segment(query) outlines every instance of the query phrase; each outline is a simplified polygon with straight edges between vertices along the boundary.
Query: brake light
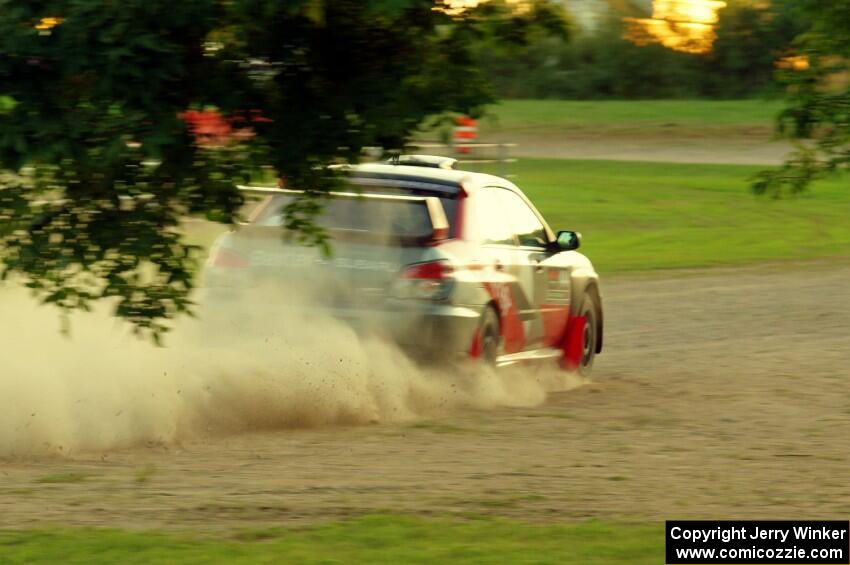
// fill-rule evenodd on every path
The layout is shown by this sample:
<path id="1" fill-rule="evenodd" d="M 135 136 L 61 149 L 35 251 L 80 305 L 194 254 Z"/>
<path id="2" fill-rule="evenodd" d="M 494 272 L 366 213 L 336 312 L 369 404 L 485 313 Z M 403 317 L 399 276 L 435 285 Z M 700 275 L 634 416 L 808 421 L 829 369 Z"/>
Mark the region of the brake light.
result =
<path id="1" fill-rule="evenodd" d="M 230 249 L 226 249 L 219 248 L 215 254 L 212 263 L 214 267 L 235 268 L 243 268 L 249 265 L 243 256 Z"/>
<path id="2" fill-rule="evenodd" d="M 400 274 L 396 290 L 396 296 L 403 298 L 415 298 L 429 300 L 441 300 L 447 298 L 454 286 L 453 268 L 447 261 L 439 260 L 414 264 L 404 268 Z"/>
<path id="3" fill-rule="evenodd" d="M 416 279 L 439 280 L 451 277 L 453 270 L 450 264 L 444 261 L 433 261 L 431 262 L 421 263 L 412 265 L 404 269 L 401 274 L 401 278 L 406 279 Z"/>

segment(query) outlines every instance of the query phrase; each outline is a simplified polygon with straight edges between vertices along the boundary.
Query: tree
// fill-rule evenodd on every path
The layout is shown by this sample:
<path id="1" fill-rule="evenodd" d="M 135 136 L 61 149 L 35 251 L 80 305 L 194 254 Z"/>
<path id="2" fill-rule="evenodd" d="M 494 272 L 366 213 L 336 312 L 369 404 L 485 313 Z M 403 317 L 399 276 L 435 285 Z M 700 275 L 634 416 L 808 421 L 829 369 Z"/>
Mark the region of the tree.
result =
<path id="1" fill-rule="evenodd" d="M 243 199 L 235 186 L 262 166 L 271 166 L 288 185 L 307 191 L 286 209 L 285 226 L 307 243 L 327 245 L 324 234 L 311 220 L 321 208 L 321 196 L 333 183 L 326 164 L 357 160 L 364 146 L 400 147 L 425 119 L 447 112 L 474 112 L 494 99 L 475 62 L 470 44 L 484 36 L 497 36 L 507 43 L 523 44 L 533 32 L 559 33 L 565 27 L 557 10 L 542 0 L 523 11 L 497 0 L 452 15 L 432 0 L 125 0 L 119 3 L 84 0 L 0 0 L 0 265 L 3 277 L 18 276 L 44 301 L 68 311 L 101 299 L 115 299 L 117 315 L 158 339 L 172 317 L 191 311 L 190 295 L 198 250 L 184 241 L 179 221 L 190 214 L 229 224 L 235 220 Z"/>
<path id="2" fill-rule="evenodd" d="M 703 72 L 706 94 L 730 98 L 767 94 L 775 94 L 776 84 L 775 78 L 776 62 L 789 55 L 793 39 L 804 30 L 793 4 L 794 0 L 774 0 L 769 3 L 754 3 L 747 0 L 729 0 L 726 7 L 719 11 L 719 20 L 715 30 L 717 35 L 712 51 L 708 54 Z"/>
<path id="3" fill-rule="evenodd" d="M 777 129 L 780 134 L 800 141 L 798 148 L 779 169 L 764 171 L 758 174 L 753 184 L 753 190 L 759 194 L 770 194 L 776 197 L 802 192 L 817 178 L 847 170 L 850 166 L 850 0 L 835 0 L 831 2 L 806 0 L 798 3 L 799 16 L 807 23 L 807 30 L 797 38 L 798 65 L 783 72 L 783 77 L 789 89 L 790 97 L 789 106 L 778 116 Z"/>

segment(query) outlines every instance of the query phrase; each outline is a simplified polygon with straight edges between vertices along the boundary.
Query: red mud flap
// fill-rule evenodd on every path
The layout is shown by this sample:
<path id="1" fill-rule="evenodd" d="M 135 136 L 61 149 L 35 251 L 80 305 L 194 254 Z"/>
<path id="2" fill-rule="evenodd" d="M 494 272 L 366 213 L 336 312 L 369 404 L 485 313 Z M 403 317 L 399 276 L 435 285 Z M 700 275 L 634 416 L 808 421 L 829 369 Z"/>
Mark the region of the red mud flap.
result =
<path id="1" fill-rule="evenodd" d="M 578 369 L 581 363 L 583 352 L 583 336 L 586 320 L 586 316 L 576 316 L 570 318 L 562 348 L 564 354 L 561 360 L 561 367 L 567 370 L 574 371 Z"/>

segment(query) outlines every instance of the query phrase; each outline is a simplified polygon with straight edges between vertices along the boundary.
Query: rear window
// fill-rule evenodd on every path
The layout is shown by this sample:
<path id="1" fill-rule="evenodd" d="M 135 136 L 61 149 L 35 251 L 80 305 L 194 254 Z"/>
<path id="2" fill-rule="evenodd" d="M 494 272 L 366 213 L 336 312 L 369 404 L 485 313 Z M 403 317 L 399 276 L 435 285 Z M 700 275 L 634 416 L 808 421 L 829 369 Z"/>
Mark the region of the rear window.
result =
<path id="1" fill-rule="evenodd" d="M 430 234 L 431 226 L 427 209 L 423 202 L 400 200 L 385 200 L 350 197 L 337 197 L 326 200 L 323 204 L 323 211 L 316 221 L 320 226 L 330 231 L 365 232 L 403 237 L 422 237 Z M 255 218 L 254 225 L 267 226 L 282 226 L 282 214 L 284 207 L 292 201 L 294 197 L 286 195 L 279 195 Z M 439 196 L 449 224 L 449 238 L 455 237 L 457 199 L 443 196 Z"/>

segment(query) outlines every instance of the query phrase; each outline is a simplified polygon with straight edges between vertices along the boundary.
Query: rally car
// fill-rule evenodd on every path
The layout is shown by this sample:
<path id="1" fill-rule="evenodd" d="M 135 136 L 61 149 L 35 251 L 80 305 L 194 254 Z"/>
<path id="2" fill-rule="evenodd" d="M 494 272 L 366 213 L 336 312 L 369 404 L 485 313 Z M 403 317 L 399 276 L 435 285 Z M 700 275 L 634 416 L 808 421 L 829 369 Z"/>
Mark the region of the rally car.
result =
<path id="1" fill-rule="evenodd" d="M 389 162 L 347 166 L 342 172 L 346 188 L 329 194 L 317 223 L 330 235 L 331 254 L 300 244 L 282 234 L 282 210 L 298 193 L 278 188 L 241 187 L 262 198 L 247 221 L 215 241 L 204 275 L 207 308 L 249 296 L 260 285 L 307 282 L 314 300 L 293 299 L 292 307 L 319 308 L 359 328 L 388 336 L 417 358 L 439 361 L 471 356 L 498 367 L 531 360 L 555 360 L 565 369 L 588 373 L 603 345 L 603 311 L 599 277 L 588 258 L 578 252 L 582 237 L 574 231 L 553 231 L 519 188 L 505 178 L 455 169 L 453 159 L 431 156 L 401 156 Z"/>

